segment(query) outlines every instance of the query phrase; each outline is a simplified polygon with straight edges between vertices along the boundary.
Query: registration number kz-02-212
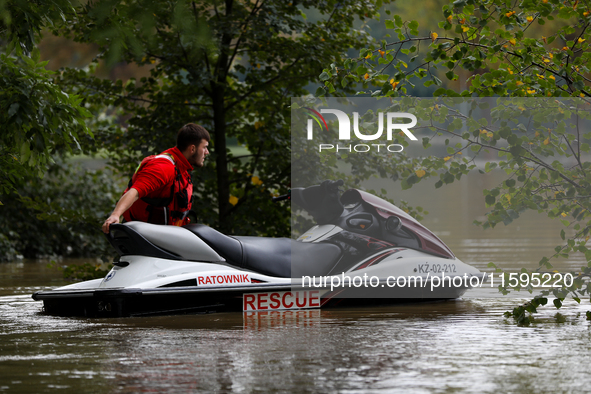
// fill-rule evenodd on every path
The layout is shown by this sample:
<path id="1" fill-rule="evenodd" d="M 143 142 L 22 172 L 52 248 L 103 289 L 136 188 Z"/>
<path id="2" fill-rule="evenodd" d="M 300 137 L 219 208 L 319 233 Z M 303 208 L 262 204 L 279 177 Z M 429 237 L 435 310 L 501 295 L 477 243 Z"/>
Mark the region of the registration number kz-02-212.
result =
<path id="1" fill-rule="evenodd" d="M 456 264 L 439 264 L 425 263 L 423 264 L 419 264 L 414 270 L 414 272 L 421 273 L 456 273 Z"/>

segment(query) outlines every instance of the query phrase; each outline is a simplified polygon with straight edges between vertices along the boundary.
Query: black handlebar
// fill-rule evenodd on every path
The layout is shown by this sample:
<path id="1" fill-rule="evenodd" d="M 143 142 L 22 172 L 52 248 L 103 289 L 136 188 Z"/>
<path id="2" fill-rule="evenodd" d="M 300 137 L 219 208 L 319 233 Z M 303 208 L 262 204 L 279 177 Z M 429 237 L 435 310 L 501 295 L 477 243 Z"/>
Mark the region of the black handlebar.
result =
<path id="1" fill-rule="evenodd" d="M 344 185 L 344 181 L 342 180 L 338 180 L 336 181 L 326 181 L 322 183 L 326 185 L 327 186 L 325 186 L 328 191 L 332 192 L 336 192 L 340 191 L 339 188 L 340 187 Z"/>
<path id="2" fill-rule="evenodd" d="M 313 217 L 317 224 L 327 224 L 340 215 L 343 211 L 343 207 L 340 201 L 340 191 L 339 187 L 345 185 L 342 180 L 333 181 L 327 180 L 318 185 L 310 186 L 306 188 L 295 188 L 290 191 L 293 196 L 292 202 L 307 211 Z"/>
<path id="3" fill-rule="evenodd" d="M 274 202 L 276 202 L 286 200 L 291 200 L 291 189 L 289 189 L 287 194 L 286 195 L 282 195 L 277 197 L 273 197 L 272 200 Z"/>

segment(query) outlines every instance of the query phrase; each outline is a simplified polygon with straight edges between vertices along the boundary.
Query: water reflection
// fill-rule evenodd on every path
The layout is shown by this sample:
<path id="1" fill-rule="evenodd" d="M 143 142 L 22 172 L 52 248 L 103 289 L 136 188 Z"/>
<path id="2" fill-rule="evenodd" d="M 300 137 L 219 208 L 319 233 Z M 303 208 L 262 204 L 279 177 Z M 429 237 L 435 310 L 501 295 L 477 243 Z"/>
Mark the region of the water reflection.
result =
<path id="1" fill-rule="evenodd" d="M 589 324 L 582 317 L 587 307 L 569 303 L 566 308 L 567 324 L 552 324 L 554 311 L 549 309 L 541 315 L 546 323 L 530 328 L 519 328 L 500 317 L 516 300 L 482 298 L 432 303 L 410 304 L 368 309 L 314 310 L 249 314 L 233 313 L 187 316 L 117 319 L 69 319 L 49 317 L 39 313 L 39 304 L 24 296 L 0 297 L 0 366 L 3 371 L 0 388 L 9 392 L 77 391 L 109 392 L 216 391 L 255 391 L 300 392 L 304 391 L 471 392 L 539 392 L 551 387 L 560 387 L 558 391 L 573 392 L 588 382 L 587 365 L 591 357 Z"/>

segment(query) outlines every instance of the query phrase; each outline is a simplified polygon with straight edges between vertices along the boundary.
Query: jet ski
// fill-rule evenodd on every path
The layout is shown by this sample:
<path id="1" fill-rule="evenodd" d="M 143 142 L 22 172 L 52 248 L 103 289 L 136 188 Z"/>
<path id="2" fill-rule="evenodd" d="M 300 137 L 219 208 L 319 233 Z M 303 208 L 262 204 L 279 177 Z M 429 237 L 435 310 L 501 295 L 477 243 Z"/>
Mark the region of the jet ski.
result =
<path id="1" fill-rule="evenodd" d="M 104 277 L 33 294 L 33 299 L 43 301 L 44 313 L 61 316 L 112 317 L 207 313 L 229 311 L 249 312 L 373 305 L 459 298 L 465 291 L 483 282 L 483 274 L 477 269 L 460 261 L 437 236 L 400 208 L 374 195 L 358 189 L 350 189 L 341 194 L 342 181 L 326 181 L 319 185 L 295 189 L 275 200 L 288 199 L 306 211 L 316 224 L 297 239 L 226 235 L 204 224 L 191 224 L 181 227 L 157 225 L 134 221 L 121 224 L 112 224 L 107 238 L 118 254 L 109 273 Z"/>

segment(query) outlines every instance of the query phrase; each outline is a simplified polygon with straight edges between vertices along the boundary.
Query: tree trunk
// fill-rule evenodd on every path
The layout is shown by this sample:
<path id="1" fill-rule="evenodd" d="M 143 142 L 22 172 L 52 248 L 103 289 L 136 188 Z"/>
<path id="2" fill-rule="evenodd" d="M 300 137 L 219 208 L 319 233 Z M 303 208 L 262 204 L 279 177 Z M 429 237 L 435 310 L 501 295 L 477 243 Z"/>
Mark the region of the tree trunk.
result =
<path id="1" fill-rule="evenodd" d="M 231 231 L 231 223 L 227 223 L 227 215 L 231 207 L 229 201 L 230 196 L 228 170 L 228 162 L 226 148 L 226 126 L 227 128 L 224 94 L 225 96 L 226 76 L 227 64 L 229 60 L 229 48 L 232 41 L 232 36 L 228 33 L 224 33 L 221 38 L 220 53 L 211 83 L 213 111 L 214 125 L 214 146 L 216 157 L 217 193 L 219 213 L 218 213 L 219 229 L 223 232 Z M 225 13 L 226 17 L 231 17 L 233 0 L 226 0 L 226 8 Z"/>
<path id="2" fill-rule="evenodd" d="M 223 94 L 223 88 L 220 86 L 213 91 L 214 133 L 214 146 L 216 157 L 217 193 L 219 214 L 218 212 L 219 228 L 222 231 L 228 231 L 230 226 L 226 224 L 226 215 L 230 208 L 229 199 L 229 185 L 227 164 L 226 141 L 226 124 L 224 103 Z"/>

